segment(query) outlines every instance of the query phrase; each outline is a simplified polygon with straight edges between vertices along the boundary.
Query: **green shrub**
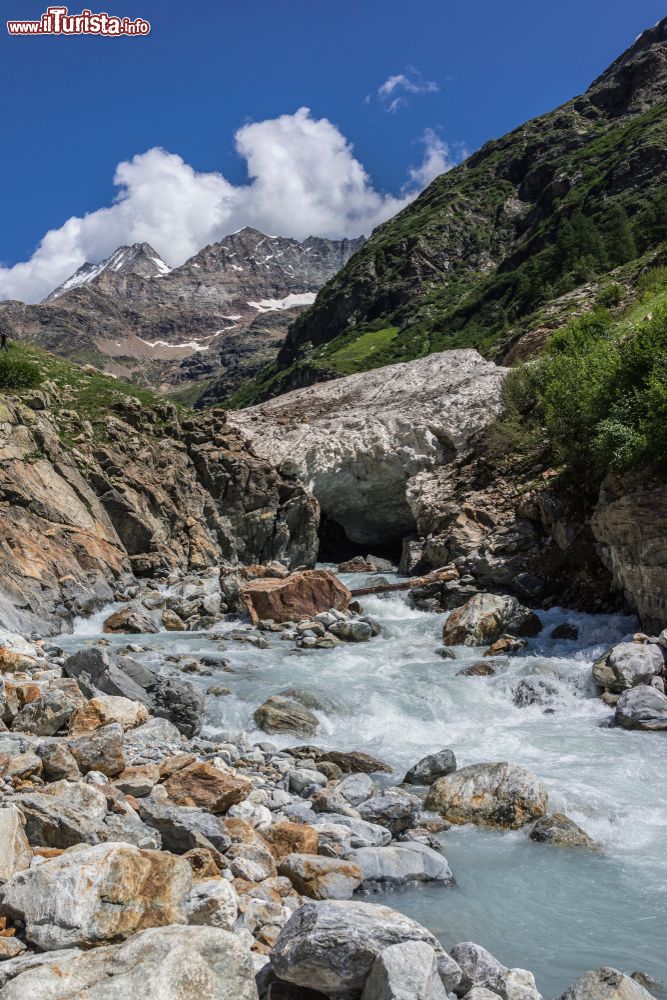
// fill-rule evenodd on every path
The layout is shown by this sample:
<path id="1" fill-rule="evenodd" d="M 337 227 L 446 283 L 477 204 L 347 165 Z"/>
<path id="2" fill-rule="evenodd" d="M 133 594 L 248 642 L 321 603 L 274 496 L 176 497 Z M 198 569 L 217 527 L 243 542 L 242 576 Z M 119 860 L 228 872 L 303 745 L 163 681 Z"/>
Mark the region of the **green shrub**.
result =
<path id="1" fill-rule="evenodd" d="M 35 364 L 17 357 L 11 352 L 0 354 L 0 390 L 13 391 L 35 388 L 41 383 L 42 379 L 40 368 Z"/>
<path id="2" fill-rule="evenodd" d="M 607 285 L 603 285 L 598 291 L 596 298 L 596 303 L 601 306 L 608 308 L 612 308 L 620 304 L 623 298 L 623 290 L 622 286 L 616 283 L 612 283 Z"/>
<path id="3" fill-rule="evenodd" d="M 648 320 L 625 333 L 613 324 L 606 310 L 598 310 L 569 324 L 552 337 L 542 358 L 513 370 L 504 386 L 505 411 L 488 436 L 497 452 L 500 440 L 526 457 L 534 452 L 540 433 L 552 461 L 562 464 L 584 484 L 595 484 L 609 468 L 623 472 L 638 465 L 651 465 L 667 471 L 667 307 L 659 307 Z"/>

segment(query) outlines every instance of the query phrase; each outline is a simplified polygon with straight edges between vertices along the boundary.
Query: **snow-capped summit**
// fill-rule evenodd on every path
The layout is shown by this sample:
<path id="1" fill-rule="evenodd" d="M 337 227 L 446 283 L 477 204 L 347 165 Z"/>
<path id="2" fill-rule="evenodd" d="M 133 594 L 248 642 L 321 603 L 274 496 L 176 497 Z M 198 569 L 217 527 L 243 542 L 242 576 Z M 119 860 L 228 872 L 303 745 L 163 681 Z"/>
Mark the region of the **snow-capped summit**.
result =
<path id="1" fill-rule="evenodd" d="M 89 283 L 105 272 L 126 274 L 131 273 L 146 277 L 155 277 L 168 274 L 171 270 L 154 249 L 148 243 L 136 243 L 129 246 L 120 246 L 107 258 L 97 263 L 86 262 L 73 274 L 47 296 L 43 301 L 47 302 L 56 299 L 75 288 Z"/>

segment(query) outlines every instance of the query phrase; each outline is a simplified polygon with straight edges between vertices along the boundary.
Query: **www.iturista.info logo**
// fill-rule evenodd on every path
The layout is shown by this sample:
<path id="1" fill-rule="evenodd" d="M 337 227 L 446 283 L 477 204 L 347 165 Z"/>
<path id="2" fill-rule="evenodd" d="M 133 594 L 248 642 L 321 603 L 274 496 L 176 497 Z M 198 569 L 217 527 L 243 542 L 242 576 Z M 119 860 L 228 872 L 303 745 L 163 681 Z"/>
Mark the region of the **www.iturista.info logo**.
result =
<path id="1" fill-rule="evenodd" d="M 10 35 L 20 36 L 33 35 L 72 35 L 81 34 L 113 37 L 144 36 L 150 33 L 151 27 L 149 22 L 141 18 L 132 19 L 103 13 L 94 14 L 90 9 L 83 9 L 80 14 L 70 15 L 66 6 L 49 6 L 38 21 L 7 21 L 7 28 Z"/>

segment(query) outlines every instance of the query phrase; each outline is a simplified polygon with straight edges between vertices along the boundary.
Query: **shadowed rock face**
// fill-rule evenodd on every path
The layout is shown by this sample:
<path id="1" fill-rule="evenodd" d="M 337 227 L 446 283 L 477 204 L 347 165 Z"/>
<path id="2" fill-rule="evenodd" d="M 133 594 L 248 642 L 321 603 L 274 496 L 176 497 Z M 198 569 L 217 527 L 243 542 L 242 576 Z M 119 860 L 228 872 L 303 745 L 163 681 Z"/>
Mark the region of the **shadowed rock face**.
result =
<path id="1" fill-rule="evenodd" d="M 499 412 L 501 386 L 506 373 L 471 350 L 456 350 L 320 384 L 229 415 L 229 422 L 247 435 L 257 453 L 276 464 L 285 474 L 296 475 L 318 499 L 324 513 L 343 528 L 348 538 L 358 544 L 372 544 L 400 538 L 415 528 L 415 518 L 407 493 L 410 479 L 421 471 L 440 466 L 465 447 L 470 437 Z"/>
<path id="2" fill-rule="evenodd" d="M 313 564 L 317 549 L 318 503 L 250 450 L 241 434 L 225 424 L 224 415 L 205 415 L 195 423 L 180 422 L 173 407 L 144 408 L 131 398 L 106 419 L 103 441 L 81 433 L 83 422 L 69 411 L 34 410 L 17 399 L 5 396 L 0 402 L 0 627 L 29 634 L 60 633 L 74 614 L 85 613 L 111 599 L 118 582 L 132 573 L 146 577 L 163 570 L 202 570 L 224 561 L 265 562 L 276 559 L 292 566 Z M 78 438 L 76 449 L 64 447 L 60 435 Z"/>

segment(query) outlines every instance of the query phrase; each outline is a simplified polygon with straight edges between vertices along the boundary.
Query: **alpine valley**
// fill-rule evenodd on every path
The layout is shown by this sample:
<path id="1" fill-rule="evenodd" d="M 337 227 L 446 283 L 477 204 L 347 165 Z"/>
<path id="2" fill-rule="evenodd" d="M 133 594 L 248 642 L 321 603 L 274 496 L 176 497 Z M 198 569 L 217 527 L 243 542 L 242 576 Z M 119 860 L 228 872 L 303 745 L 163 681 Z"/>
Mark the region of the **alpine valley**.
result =
<path id="1" fill-rule="evenodd" d="M 39 304 L 2 303 L 0 325 L 10 344 L 0 355 L 0 1000 L 666 1000 L 667 665 L 667 17 L 646 31 L 579 97 L 490 143 L 444 175 L 366 240 L 289 239 L 241 229 L 172 270 L 148 243 L 120 247 L 106 260 L 87 263 Z"/>

